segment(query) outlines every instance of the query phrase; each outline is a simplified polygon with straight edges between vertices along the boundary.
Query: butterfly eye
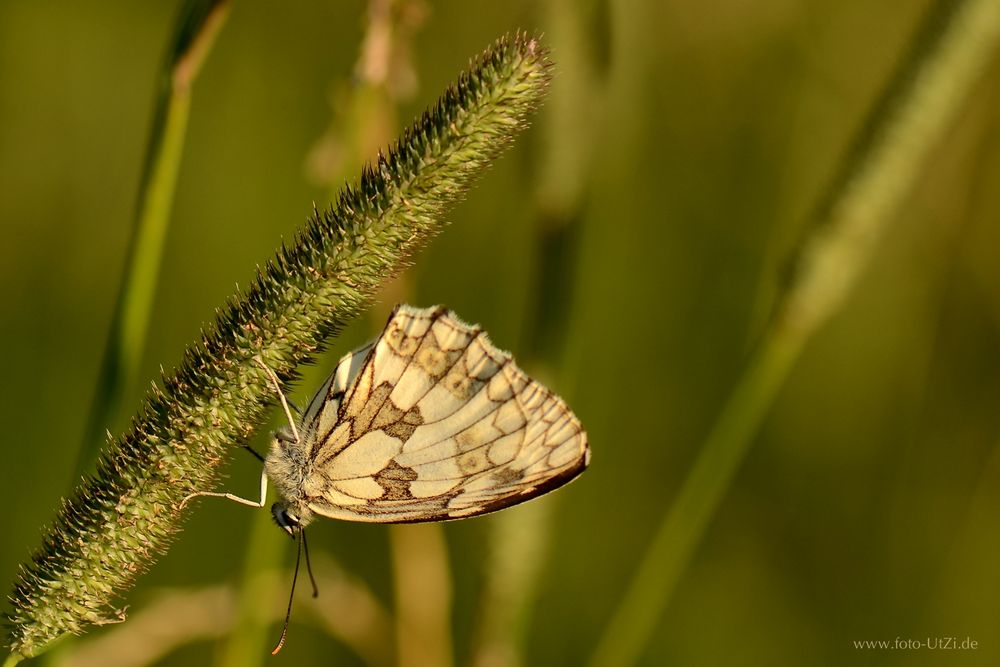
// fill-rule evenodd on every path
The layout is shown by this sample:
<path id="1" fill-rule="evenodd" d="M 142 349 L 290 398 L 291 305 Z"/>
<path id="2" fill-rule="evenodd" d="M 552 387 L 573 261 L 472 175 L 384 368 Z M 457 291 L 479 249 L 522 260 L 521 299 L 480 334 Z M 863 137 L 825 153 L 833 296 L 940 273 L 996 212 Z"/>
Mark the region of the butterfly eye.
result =
<path id="1" fill-rule="evenodd" d="M 299 520 L 294 515 L 290 514 L 284 506 L 279 503 L 274 503 L 271 508 L 272 516 L 278 526 L 285 530 L 290 536 L 294 536 L 299 527 Z"/>

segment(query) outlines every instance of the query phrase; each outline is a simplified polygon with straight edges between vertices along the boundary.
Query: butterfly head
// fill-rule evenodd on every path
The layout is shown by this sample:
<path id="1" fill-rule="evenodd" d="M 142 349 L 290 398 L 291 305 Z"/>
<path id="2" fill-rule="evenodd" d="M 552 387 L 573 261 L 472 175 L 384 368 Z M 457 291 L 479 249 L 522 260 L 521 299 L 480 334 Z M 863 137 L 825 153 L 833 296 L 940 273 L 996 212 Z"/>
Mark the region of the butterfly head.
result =
<path id="1" fill-rule="evenodd" d="M 291 512 L 282 503 L 274 503 L 271 508 L 272 516 L 277 525 L 293 537 L 302 529 L 301 519 Z"/>

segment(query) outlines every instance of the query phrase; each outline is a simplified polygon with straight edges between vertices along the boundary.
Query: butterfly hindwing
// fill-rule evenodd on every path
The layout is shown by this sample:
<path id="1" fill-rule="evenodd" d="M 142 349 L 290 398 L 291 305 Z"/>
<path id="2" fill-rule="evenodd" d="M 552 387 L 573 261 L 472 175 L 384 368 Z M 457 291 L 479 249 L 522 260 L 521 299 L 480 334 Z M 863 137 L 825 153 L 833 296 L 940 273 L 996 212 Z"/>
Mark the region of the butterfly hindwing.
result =
<path id="1" fill-rule="evenodd" d="M 381 336 L 372 344 L 345 357 L 314 399 L 303 421 L 312 465 L 304 483 L 311 510 L 324 516 L 359 521 L 384 522 L 412 522 L 459 518 L 493 511 L 526 500 L 571 480 L 586 467 L 590 455 L 582 426 L 563 401 L 521 372 L 507 353 L 497 350 L 478 327 L 466 325 L 444 308 L 417 309 L 403 305 L 395 310 Z"/>

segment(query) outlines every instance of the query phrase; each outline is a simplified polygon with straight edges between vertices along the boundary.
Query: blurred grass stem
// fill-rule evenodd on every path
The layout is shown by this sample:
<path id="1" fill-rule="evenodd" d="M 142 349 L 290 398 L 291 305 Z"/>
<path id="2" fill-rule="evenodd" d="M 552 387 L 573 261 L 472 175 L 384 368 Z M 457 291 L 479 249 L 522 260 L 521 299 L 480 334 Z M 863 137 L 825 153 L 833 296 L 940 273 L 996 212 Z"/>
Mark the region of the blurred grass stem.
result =
<path id="1" fill-rule="evenodd" d="M 588 49 L 594 39 L 587 29 L 580 4 L 571 0 L 548 0 L 543 4 L 548 38 L 554 51 L 559 53 L 560 73 L 550 94 L 546 114 L 541 120 L 540 162 L 534 177 L 534 224 L 532 244 L 524 249 L 534 266 L 529 271 L 536 278 L 528 290 L 518 357 L 534 376 L 549 386 L 559 386 L 559 393 L 572 404 L 572 394 L 576 392 L 571 365 L 565 362 L 566 322 L 570 321 L 575 302 L 574 286 L 578 283 L 578 241 L 585 196 L 594 174 L 594 145 L 599 135 L 591 129 L 601 126 L 603 90 L 599 89 L 592 55 Z M 548 498 L 490 516 L 488 551 L 470 662 L 475 667 L 519 667 L 528 663 L 526 648 L 554 534 L 558 531 L 558 501 Z M 562 357 L 563 362 L 546 369 L 545 361 Z"/>
<path id="2" fill-rule="evenodd" d="M 552 531 L 556 530 L 551 500 L 540 502 L 529 502 L 513 510 L 494 515 L 490 520 L 489 560 L 486 569 L 486 580 L 479 609 L 479 620 L 471 664 L 475 667 L 518 667 L 527 664 L 524 654 L 524 645 L 539 592 L 539 583 L 548 558 Z"/>
<path id="3" fill-rule="evenodd" d="M 771 325 L 709 434 L 695 464 L 669 511 L 665 514 L 633 580 L 592 655 L 591 666 L 634 664 L 653 634 L 688 563 L 776 395 L 812 333 L 825 323 L 847 298 L 870 259 L 882 234 L 923 169 L 930 151 L 948 130 L 994 51 L 1000 32 L 1000 4 L 994 0 L 947 0 L 937 4 L 866 123 L 793 258 L 792 273 L 785 289 L 779 295 Z"/>
<path id="4" fill-rule="evenodd" d="M 73 477 L 75 482 L 93 462 L 109 428 L 120 413 L 122 400 L 126 391 L 136 383 L 156 289 L 163 248 L 174 198 L 189 114 L 192 85 L 228 14 L 230 3 L 226 0 L 188 0 L 179 12 L 172 42 L 161 69 L 152 125 L 139 187 L 137 205 L 125 269 L 101 363 L 97 386 L 78 454 Z"/>
<path id="5" fill-rule="evenodd" d="M 454 663 L 450 626 L 452 591 L 450 571 L 444 532 L 441 526 L 436 524 L 418 524 L 414 525 L 394 525 L 390 527 L 390 540 L 394 578 L 397 643 L 397 664 L 403 667 L 448 667 Z"/>
<path id="6" fill-rule="evenodd" d="M 798 356 L 804 340 L 800 335 L 770 337 L 754 357 L 739 382 L 702 448 L 699 456 L 646 552 L 628 590 L 591 661 L 591 665 L 623 665 L 633 663 L 652 634 L 693 553 L 745 455 L 762 419 Z"/>
<path id="7" fill-rule="evenodd" d="M 246 543 L 244 562 L 236 588 L 237 603 L 235 608 L 232 631 L 226 634 L 213 663 L 219 667 L 252 667 L 263 664 L 273 644 L 275 633 L 270 632 L 270 625 L 281 618 L 275 614 L 275 609 L 281 610 L 283 605 L 261 604 L 260 600 L 268 600 L 274 596 L 270 594 L 269 583 L 260 576 L 261 572 L 279 567 L 289 551 L 287 540 L 275 540 L 273 522 L 268 512 L 258 512 L 252 522 L 252 527 Z M 282 590 L 287 586 L 287 581 L 283 581 Z"/>

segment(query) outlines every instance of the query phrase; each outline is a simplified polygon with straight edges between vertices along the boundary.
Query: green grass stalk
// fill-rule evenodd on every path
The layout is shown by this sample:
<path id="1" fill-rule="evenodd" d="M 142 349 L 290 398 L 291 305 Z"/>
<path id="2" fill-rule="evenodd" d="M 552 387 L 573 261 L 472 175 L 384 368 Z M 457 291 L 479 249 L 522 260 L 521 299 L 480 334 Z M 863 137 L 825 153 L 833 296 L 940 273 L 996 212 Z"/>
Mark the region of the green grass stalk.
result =
<path id="1" fill-rule="evenodd" d="M 279 570 L 283 562 L 292 551 L 290 541 L 276 538 L 274 524 L 268 512 L 258 512 L 252 522 L 252 526 L 244 552 L 245 556 L 236 591 L 237 596 L 232 630 L 224 639 L 216 656 L 215 663 L 218 667 L 255 667 L 271 657 L 270 652 L 276 636 L 269 631 L 276 617 L 270 608 L 271 590 L 261 576 L 261 572 Z M 283 585 L 290 585 L 290 580 Z"/>
<path id="2" fill-rule="evenodd" d="M 626 665 L 634 663 L 652 634 L 681 577 L 747 452 L 759 426 L 799 353 L 805 339 L 797 336 L 770 337 L 755 356 L 734 390 L 701 450 L 700 454 L 644 555 L 637 571 L 591 660 L 591 665 Z"/>
<path id="3" fill-rule="evenodd" d="M 390 527 L 390 548 L 394 581 L 394 601 L 397 659 L 396 664 L 400 667 L 451 667 L 454 663 L 451 626 L 452 592 L 451 572 L 444 531 L 440 524 L 394 525 Z"/>
<path id="4" fill-rule="evenodd" d="M 131 241 L 127 252 L 126 265 L 101 363 L 96 390 L 75 465 L 74 481 L 83 475 L 95 458 L 109 427 L 120 414 L 123 396 L 128 389 L 135 386 L 149 323 L 164 244 L 174 198 L 189 114 L 193 84 L 228 14 L 229 0 L 188 0 L 179 12 L 172 42 L 161 69 L 152 125 L 140 182 Z"/>
<path id="5" fill-rule="evenodd" d="M 679 581 L 782 384 L 811 335 L 831 317 L 850 294 L 875 251 L 878 242 L 923 169 L 931 149 L 941 140 L 995 51 L 1000 33 L 1000 4 L 993 0 L 944 0 L 929 14 L 921 32 L 876 106 L 793 257 L 789 279 L 779 295 L 771 324 L 704 444 L 696 462 L 669 511 L 664 515 L 620 605 L 602 634 L 589 663 L 594 667 L 630 665 L 638 659 L 658 624 Z"/>
<path id="6" fill-rule="evenodd" d="M 534 181 L 534 237 L 528 252 L 534 265 L 527 271 L 534 279 L 527 287 L 526 305 L 517 356 L 519 363 L 544 384 L 554 389 L 572 405 L 578 379 L 565 355 L 566 343 L 576 335 L 566 329 L 575 301 L 574 287 L 578 282 L 578 241 L 588 185 L 593 181 L 595 146 L 598 134 L 591 130 L 600 124 L 605 96 L 598 80 L 586 14 L 593 9 L 572 0 L 548 0 L 544 5 L 547 40 L 559 55 L 559 75 L 550 94 L 539 137 L 540 153 Z M 488 558 L 483 570 L 484 586 L 478 604 L 470 664 L 479 667 L 518 667 L 529 663 L 525 652 L 544 575 L 550 560 L 552 539 L 558 528 L 559 499 L 547 497 L 489 517 Z"/>

